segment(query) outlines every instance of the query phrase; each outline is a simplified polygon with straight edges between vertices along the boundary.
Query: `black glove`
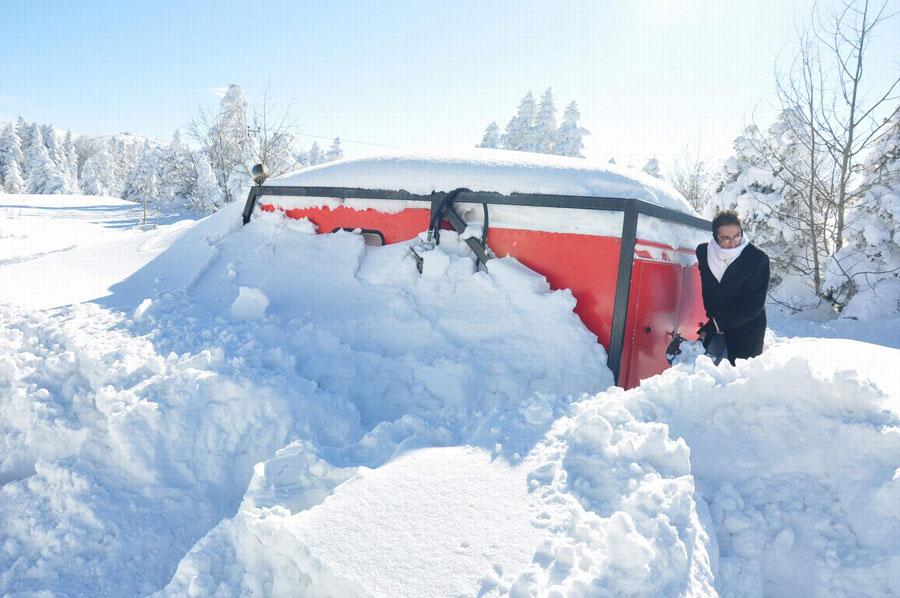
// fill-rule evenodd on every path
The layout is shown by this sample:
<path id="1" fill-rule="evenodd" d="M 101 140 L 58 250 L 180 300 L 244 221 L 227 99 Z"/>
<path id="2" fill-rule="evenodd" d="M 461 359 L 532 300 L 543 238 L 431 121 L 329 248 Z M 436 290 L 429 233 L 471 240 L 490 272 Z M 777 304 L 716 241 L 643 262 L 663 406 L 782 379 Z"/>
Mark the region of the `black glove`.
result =
<path id="1" fill-rule="evenodd" d="M 680 344 L 686 340 L 679 334 L 675 332 L 672 340 L 667 347 L 666 354 L 667 362 L 671 365 L 677 356 L 681 354 Z"/>
<path id="2" fill-rule="evenodd" d="M 702 326 L 697 330 L 698 337 L 705 349 L 708 349 L 711 341 L 718 334 L 724 334 L 718 330 L 714 322 L 710 319 Z"/>

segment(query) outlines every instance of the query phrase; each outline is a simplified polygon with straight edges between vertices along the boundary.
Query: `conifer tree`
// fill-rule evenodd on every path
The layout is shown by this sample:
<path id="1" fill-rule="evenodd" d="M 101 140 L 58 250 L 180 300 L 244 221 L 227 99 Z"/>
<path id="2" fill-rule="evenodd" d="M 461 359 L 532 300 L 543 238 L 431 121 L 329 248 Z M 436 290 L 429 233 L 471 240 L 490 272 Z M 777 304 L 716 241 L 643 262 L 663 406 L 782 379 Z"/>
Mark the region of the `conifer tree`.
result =
<path id="1" fill-rule="evenodd" d="M 336 137 L 333 142 L 331 147 L 325 155 L 325 161 L 334 161 L 342 159 L 343 155 L 340 138 Z"/>
<path id="2" fill-rule="evenodd" d="M 248 104 L 241 85 L 231 84 L 219 104 L 218 112 L 214 115 L 203 113 L 191 122 L 188 130 L 191 136 L 200 143 L 226 202 L 234 201 L 237 197 L 233 192 L 242 186 L 242 179 L 249 181 L 249 166 L 252 160 L 248 126 Z"/>
<path id="3" fill-rule="evenodd" d="M 64 179 L 66 174 L 67 166 L 67 158 L 61 141 L 54 127 L 50 124 L 40 125 L 43 140 L 49 156 L 55 168 Z"/>
<path id="4" fill-rule="evenodd" d="M 656 178 L 662 178 L 660 171 L 659 163 L 658 159 L 654 156 L 649 159 L 648 160 L 641 171 L 652 176 Z"/>
<path id="5" fill-rule="evenodd" d="M 509 122 L 501 139 L 504 148 L 517 151 L 533 151 L 534 145 L 534 133 L 536 106 L 533 94 L 529 91 L 521 100 L 516 114 Z"/>
<path id="6" fill-rule="evenodd" d="M 803 309 L 820 294 L 824 261 L 829 249 L 823 242 L 827 225 L 828 210 L 824 208 L 824 197 L 806 193 L 811 174 L 807 151 L 808 141 L 801 138 L 803 129 L 797 125 L 798 114 L 790 109 L 781 113 L 764 134 L 755 125 L 748 127 L 734 142 L 735 154 L 725 162 L 720 182 L 707 207 L 707 215 L 712 216 L 717 209 L 727 208 L 736 210 L 741 215 L 745 231 L 752 242 L 768 253 L 772 264 L 772 287 L 769 295 L 792 309 Z M 798 286 L 795 281 L 813 291 L 805 295 L 796 293 Z"/>
<path id="7" fill-rule="evenodd" d="M 2 187 L 11 193 L 16 193 L 20 191 L 11 191 L 10 188 L 14 186 L 21 190 L 22 184 L 21 166 L 24 157 L 21 148 L 21 142 L 12 124 L 7 124 L 0 136 L 0 179 L 3 183 Z M 10 181 L 6 181 L 8 170 L 10 173 Z M 18 183 L 14 184 L 17 179 Z"/>
<path id="8" fill-rule="evenodd" d="M 21 164 L 23 176 L 27 183 L 29 176 L 29 166 L 28 153 L 38 140 L 43 145 L 43 138 L 38 123 L 25 123 L 20 116 L 17 124 L 17 132 L 21 140 L 21 147 L 23 154 L 23 160 Z M 19 132 L 19 125 L 22 125 L 20 134 Z"/>
<path id="9" fill-rule="evenodd" d="M 145 141 L 140 158 L 130 178 L 127 192 L 128 198 L 141 202 L 143 210 L 142 224 L 146 226 L 154 208 L 157 215 L 157 221 L 160 209 L 159 202 L 159 184 L 157 151 L 150 145 L 149 141 Z"/>
<path id="10" fill-rule="evenodd" d="M 201 153 L 196 156 L 197 172 L 196 184 L 191 195 L 187 199 L 187 207 L 194 210 L 208 212 L 216 211 L 224 202 L 224 196 L 217 182 L 211 166 L 205 156 Z"/>
<path id="11" fill-rule="evenodd" d="M 862 200 L 848 215 L 847 243 L 827 262 L 826 289 L 830 298 L 839 305 L 846 305 L 856 294 L 871 295 L 881 290 L 881 295 L 890 295 L 887 291 L 888 285 L 893 285 L 893 295 L 900 300 L 900 219 L 900 106 L 888 121 L 888 127 L 879 139 L 865 163 L 865 178 L 861 186 L 865 191 Z M 894 311 L 885 315 L 893 315 L 900 310 L 900 303 L 896 303 Z"/>
<path id="12" fill-rule="evenodd" d="M 18 115 L 15 127 L 15 132 L 22 142 L 22 148 L 27 147 L 26 141 L 28 132 L 30 127 L 23 117 L 19 116 Z"/>
<path id="13" fill-rule="evenodd" d="M 26 184 L 28 193 L 37 194 L 56 194 L 65 192 L 65 180 L 51 159 L 43 140 L 41 129 L 34 125 L 30 130 L 31 144 L 25 152 L 25 159 L 27 174 Z"/>
<path id="14" fill-rule="evenodd" d="M 4 188 L 6 192 L 11 194 L 20 193 L 25 190 L 25 183 L 22 177 L 21 170 L 17 161 L 13 160 L 6 164 L 3 174 Z"/>
<path id="15" fill-rule="evenodd" d="M 489 124 L 486 128 L 481 142 L 475 147 L 496 149 L 500 147 L 501 141 L 499 128 L 495 120 Z"/>
<path id="16" fill-rule="evenodd" d="M 67 193 L 78 193 L 79 189 L 78 184 L 79 179 L 78 174 L 78 159 L 73 137 L 71 130 L 68 130 L 62 144 L 63 151 L 65 158 L 65 165 L 64 174 L 66 182 Z"/>
<path id="17" fill-rule="evenodd" d="M 580 151 L 584 148 L 583 137 L 590 134 L 589 131 L 579 126 L 580 113 L 576 102 L 572 100 L 565 110 L 563 121 L 557 133 L 557 141 L 554 150 L 555 154 L 566 156 L 584 158 Z"/>
<path id="18" fill-rule="evenodd" d="M 548 87 L 542 96 L 535 119 L 535 124 L 533 134 L 534 144 L 532 151 L 549 154 L 554 152 L 557 134 L 556 113 L 552 92 L 552 88 Z"/>
<path id="19" fill-rule="evenodd" d="M 320 149 L 317 142 L 313 141 L 313 142 L 308 153 L 308 157 L 309 165 L 316 165 L 322 162 L 323 157 Z"/>
<path id="20" fill-rule="evenodd" d="M 108 150 L 108 146 L 104 143 L 96 153 L 90 155 L 86 160 L 82 169 L 81 178 L 81 187 L 83 192 L 88 195 L 117 196 L 117 190 L 119 186 L 116 179 L 116 164 L 115 160 Z"/>
<path id="21" fill-rule="evenodd" d="M 176 130 L 168 146 L 161 150 L 158 157 L 159 179 L 159 192 L 160 200 L 169 204 L 179 197 L 186 198 L 192 195 L 194 186 L 196 185 L 197 173 L 192 154 L 182 141 L 180 131 Z"/>

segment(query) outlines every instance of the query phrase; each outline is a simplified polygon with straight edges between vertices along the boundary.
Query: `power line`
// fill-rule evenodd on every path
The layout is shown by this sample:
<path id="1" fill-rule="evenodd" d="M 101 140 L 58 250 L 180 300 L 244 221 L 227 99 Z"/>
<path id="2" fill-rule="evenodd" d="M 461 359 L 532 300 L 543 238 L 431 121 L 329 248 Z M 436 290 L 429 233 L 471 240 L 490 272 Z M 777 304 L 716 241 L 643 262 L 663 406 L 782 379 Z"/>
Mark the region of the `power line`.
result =
<path id="1" fill-rule="evenodd" d="M 339 137 L 342 143 L 348 142 L 349 143 L 390 148 L 398 149 L 401 147 L 399 146 L 361 141 L 345 138 L 340 136 L 336 136 Z M 321 139 L 332 140 L 336 137 L 304 133 L 297 133 L 297 136 L 302 136 Z"/>

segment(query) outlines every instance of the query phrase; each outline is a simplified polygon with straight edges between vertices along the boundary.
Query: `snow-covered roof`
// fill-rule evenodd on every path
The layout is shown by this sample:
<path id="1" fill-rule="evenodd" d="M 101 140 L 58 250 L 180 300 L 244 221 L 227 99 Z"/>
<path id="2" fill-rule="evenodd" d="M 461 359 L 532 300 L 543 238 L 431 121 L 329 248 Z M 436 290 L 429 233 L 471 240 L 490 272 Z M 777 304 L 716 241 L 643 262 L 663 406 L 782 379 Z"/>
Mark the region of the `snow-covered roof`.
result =
<path id="1" fill-rule="evenodd" d="M 399 151 L 337 161 L 308 168 L 287 176 L 270 179 L 265 186 L 325 186 L 399 190 L 422 194 L 465 187 L 475 191 L 489 191 L 503 193 L 533 193 L 637 199 L 690 214 L 697 215 L 682 195 L 666 182 L 633 169 L 576 158 L 493 149 L 468 148 L 460 150 L 445 150 Z"/>

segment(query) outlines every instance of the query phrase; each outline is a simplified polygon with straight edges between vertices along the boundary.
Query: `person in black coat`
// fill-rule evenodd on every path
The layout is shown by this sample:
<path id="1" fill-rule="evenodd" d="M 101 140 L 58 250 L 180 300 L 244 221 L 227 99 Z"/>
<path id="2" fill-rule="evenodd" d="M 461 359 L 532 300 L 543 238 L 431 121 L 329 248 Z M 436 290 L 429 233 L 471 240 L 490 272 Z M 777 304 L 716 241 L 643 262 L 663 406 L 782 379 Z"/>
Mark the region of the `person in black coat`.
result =
<path id="1" fill-rule="evenodd" d="M 744 238 L 740 220 L 733 210 L 717 212 L 712 224 L 713 240 L 698 246 L 696 252 L 700 271 L 703 301 L 708 321 L 698 332 L 704 346 L 717 363 L 725 355 L 733 365 L 736 359 L 755 357 L 762 353 L 766 324 L 765 301 L 768 289 L 770 270 L 768 255 Z"/>

